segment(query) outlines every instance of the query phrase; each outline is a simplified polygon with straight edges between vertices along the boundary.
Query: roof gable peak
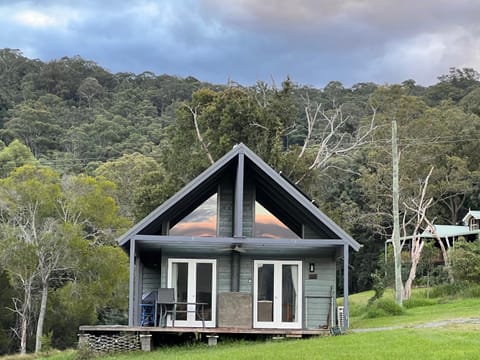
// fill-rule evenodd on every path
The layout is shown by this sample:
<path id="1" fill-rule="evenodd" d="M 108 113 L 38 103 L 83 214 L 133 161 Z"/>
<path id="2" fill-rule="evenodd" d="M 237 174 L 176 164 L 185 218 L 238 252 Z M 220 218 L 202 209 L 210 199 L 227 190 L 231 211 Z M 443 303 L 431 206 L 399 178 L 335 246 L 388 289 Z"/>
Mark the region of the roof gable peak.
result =
<path id="1" fill-rule="evenodd" d="M 292 183 L 270 166 L 242 142 L 233 146 L 233 148 L 213 164 L 174 195 L 154 210 L 118 239 L 119 244 L 123 246 L 133 237 L 171 208 L 195 191 L 206 186 L 211 178 L 217 176 L 242 154 L 242 160 L 238 160 L 244 167 L 247 166 L 247 162 L 243 160 L 243 156 L 251 163 L 248 166 L 254 165 L 256 174 L 261 174 L 262 178 L 270 185 L 284 194 L 288 194 L 289 198 L 301 208 L 313 218 L 322 223 L 340 239 L 342 239 L 356 251 L 362 246 L 352 238 L 326 215 L 318 209 L 306 195 Z"/>

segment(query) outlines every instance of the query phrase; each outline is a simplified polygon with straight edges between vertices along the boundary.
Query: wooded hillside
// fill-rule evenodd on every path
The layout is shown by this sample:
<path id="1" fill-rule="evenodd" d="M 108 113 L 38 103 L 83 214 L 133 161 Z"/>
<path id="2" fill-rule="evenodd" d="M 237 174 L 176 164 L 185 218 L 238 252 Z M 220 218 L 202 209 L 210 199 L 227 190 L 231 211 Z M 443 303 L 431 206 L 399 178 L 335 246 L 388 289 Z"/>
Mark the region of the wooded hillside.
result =
<path id="1" fill-rule="evenodd" d="M 2 228 L 0 242 L 0 354 L 23 347 L 33 349 L 41 325 L 44 341 L 61 348 L 74 345 L 78 324 L 119 323 L 125 320 L 128 279 L 125 255 L 115 246 L 114 239 L 133 222 L 144 216 L 238 143 L 244 143 L 313 198 L 320 208 L 365 246 L 353 259 L 351 292 L 372 288 L 372 277 L 383 255 L 384 240 L 391 235 L 392 219 L 391 121 L 396 120 L 399 128 L 401 211 L 407 217 L 411 215 L 406 204 L 418 196 L 422 184 L 433 166 L 427 195 L 434 199 L 427 215 L 437 223 L 457 224 L 469 208 L 480 209 L 480 165 L 478 159 L 480 152 L 480 76 L 475 70 L 453 68 L 432 86 L 419 86 L 411 79 L 392 85 L 360 83 L 349 88 L 334 80 L 322 88 L 295 83 L 294 79 L 286 79 L 280 84 L 260 82 L 247 86 L 232 82 L 224 85 L 210 84 L 192 77 L 182 78 L 171 75 L 112 73 L 93 62 L 77 57 L 45 62 L 25 58 L 19 50 L 2 49 L 0 53 L 0 218 Z"/>

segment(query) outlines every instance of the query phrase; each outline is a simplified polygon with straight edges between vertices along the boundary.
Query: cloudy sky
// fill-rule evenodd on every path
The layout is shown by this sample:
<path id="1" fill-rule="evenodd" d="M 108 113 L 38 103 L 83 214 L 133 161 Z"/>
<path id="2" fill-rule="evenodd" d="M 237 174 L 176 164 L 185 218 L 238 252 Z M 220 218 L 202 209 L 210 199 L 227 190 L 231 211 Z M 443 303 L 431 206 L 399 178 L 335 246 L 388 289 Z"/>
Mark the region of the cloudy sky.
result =
<path id="1" fill-rule="evenodd" d="M 127 0 L 0 0 L 0 48 L 18 48 L 27 56 L 45 61 L 66 56 L 79 55 L 86 59 L 94 61 L 113 72 L 135 72 L 152 71 L 157 74 L 192 76 L 205 81 L 225 83 L 230 79 L 247 85 L 259 80 L 280 82 L 288 75 L 297 83 L 323 86 L 331 80 L 339 80 L 347 86 L 360 82 L 397 83 L 411 78 L 423 85 L 431 84 L 451 67 L 472 67 L 480 71 L 480 1 L 476 0 Z"/>

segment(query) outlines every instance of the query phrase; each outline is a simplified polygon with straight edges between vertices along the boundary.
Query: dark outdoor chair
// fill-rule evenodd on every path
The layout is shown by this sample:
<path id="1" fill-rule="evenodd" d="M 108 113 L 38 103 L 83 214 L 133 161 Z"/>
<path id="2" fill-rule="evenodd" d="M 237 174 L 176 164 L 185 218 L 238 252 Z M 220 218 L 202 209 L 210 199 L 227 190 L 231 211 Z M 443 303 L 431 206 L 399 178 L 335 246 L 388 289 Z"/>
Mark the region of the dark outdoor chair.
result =
<path id="1" fill-rule="evenodd" d="M 157 295 L 157 305 L 160 309 L 159 320 L 159 326 L 166 326 L 166 321 L 168 314 L 172 315 L 172 321 L 174 321 L 175 313 L 175 304 L 176 304 L 174 288 L 159 288 Z"/>

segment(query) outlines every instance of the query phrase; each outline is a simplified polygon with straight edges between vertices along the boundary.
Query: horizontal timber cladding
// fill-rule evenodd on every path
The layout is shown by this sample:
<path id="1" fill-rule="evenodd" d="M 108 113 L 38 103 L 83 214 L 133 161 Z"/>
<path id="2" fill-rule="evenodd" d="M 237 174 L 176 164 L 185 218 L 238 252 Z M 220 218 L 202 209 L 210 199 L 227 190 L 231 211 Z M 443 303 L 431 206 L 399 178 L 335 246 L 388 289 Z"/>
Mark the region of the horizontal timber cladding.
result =
<path id="1" fill-rule="evenodd" d="M 144 266 L 143 269 L 143 294 L 145 294 L 152 291 L 156 291 L 157 289 L 161 287 L 161 274 L 160 267 L 150 267 Z"/>
<path id="2" fill-rule="evenodd" d="M 255 203 L 255 187 L 250 181 L 246 181 L 244 189 L 243 210 L 243 237 L 253 237 L 254 231 L 254 219 L 255 213 L 254 215 Z"/>
<path id="3" fill-rule="evenodd" d="M 304 279 L 304 326 L 307 328 L 321 328 L 330 326 L 334 312 L 333 307 L 335 303 L 336 293 L 336 262 L 334 256 L 325 256 L 314 258 L 308 258 L 304 259 L 303 275 Z M 310 271 L 311 263 L 313 266 L 313 272 Z"/>
<path id="4" fill-rule="evenodd" d="M 218 237 L 231 237 L 233 234 L 233 217 L 234 197 L 233 184 L 231 179 L 225 178 L 221 183 L 219 187 L 219 199 L 218 228 Z"/>
<path id="5" fill-rule="evenodd" d="M 304 224 L 303 231 L 303 238 L 306 239 L 324 239 L 329 237 L 328 235 L 320 230 L 317 231 L 308 225 L 306 224 Z"/>
<path id="6" fill-rule="evenodd" d="M 229 254 L 221 257 L 217 257 L 217 293 L 230 292 L 231 288 L 231 258 Z M 230 252 L 227 250 L 227 254 Z"/>
<path id="7" fill-rule="evenodd" d="M 239 288 L 240 292 L 245 293 L 249 293 L 253 294 L 253 258 L 248 256 L 240 255 L 240 284 Z"/>

